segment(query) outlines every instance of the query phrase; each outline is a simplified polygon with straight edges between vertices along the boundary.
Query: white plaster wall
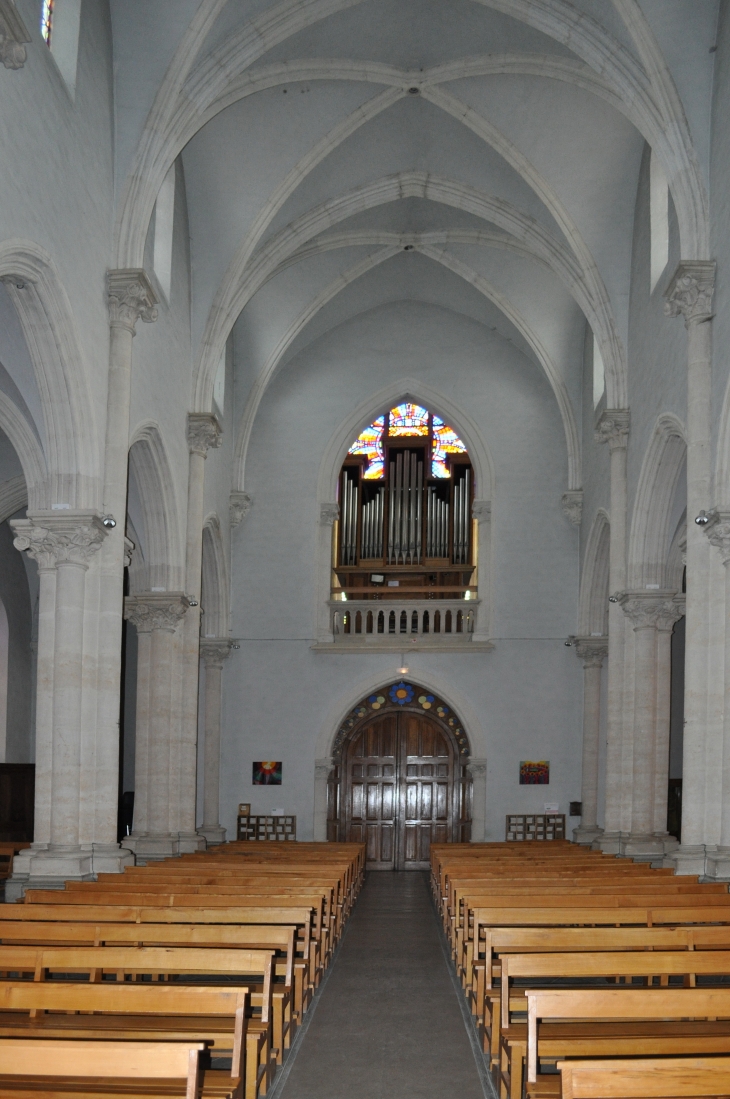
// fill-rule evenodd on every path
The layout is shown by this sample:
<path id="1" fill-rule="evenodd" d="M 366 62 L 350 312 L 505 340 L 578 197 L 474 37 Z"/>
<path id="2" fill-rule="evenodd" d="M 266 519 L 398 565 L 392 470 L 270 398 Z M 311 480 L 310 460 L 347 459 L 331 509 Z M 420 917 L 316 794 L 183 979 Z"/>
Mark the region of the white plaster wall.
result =
<path id="1" fill-rule="evenodd" d="M 541 810 L 544 802 L 558 801 L 566 812 L 568 801 L 580 797 L 580 684 L 583 672 L 564 640 L 575 629 L 577 606 L 578 532 L 562 515 L 559 498 L 565 486 L 566 454 L 560 417 L 550 390 L 538 368 L 507 342 L 474 321 L 431 305 L 405 301 L 379 307 L 335 329 L 297 355 L 274 381 L 263 402 L 254 429 L 246 481 L 256 503 L 233 537 L 233 634 L 242 641 L 225 666 L 221 823 L 231 830 L 238 801 L 251 801 L 254 813 L 279 808 L 298 814 L 300 837 L 311 836 L 315 758 L 321 758 L 338 720 L 371 684 L 396 678 L 398 654 L 354 655 L 313 652 L 317 515 L 315 492 L 321 456 L 338 425 L 356 405 L 400 376 L 411 376 L 444 393 L 479 425 L 494 462 L 493 547 L 495 650 L 486 654 L 410 654 L 411 678 L 437 691 L 442 684 L 471 735 L 473 756 L 487 759 L 487 830 L 490 840 L 502 837 L 506 812 Z M 549 758 L 552 784 L 543 788 L 518 787 L 520 759 Z M 253 788 L 250 763 L 260 758 L 284 761 L 284 786 Z"/>

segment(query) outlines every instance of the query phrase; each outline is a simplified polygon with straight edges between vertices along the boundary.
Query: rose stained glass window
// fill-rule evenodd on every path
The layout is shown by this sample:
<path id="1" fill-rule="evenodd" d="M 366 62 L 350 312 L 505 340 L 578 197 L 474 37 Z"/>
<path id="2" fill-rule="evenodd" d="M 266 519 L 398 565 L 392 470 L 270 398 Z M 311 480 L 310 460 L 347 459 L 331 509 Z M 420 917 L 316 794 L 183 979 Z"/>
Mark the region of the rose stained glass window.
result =
<path id="1" fill-rule="evenodd" d="M 451 427 L 445 424 L 437 415 L 432 416 L 433 437 L 432 448 L 432 476 L 440 478 L 450 478 L 450 471 L 446 462 L 446 454 L 466 453 L 467 448 Z"/>
<path id="2" fill-rule="evenodd" d="M 389 437 L 408 436 L 428 436 L 428 424 L 429 414 L 426 409 L 411 402 L 406 402 L 390 410 L 389 418 L 389 428 L 388 433 Z"/>
<path id="3" fill-rule="evenodd" d="M 383 476 L 384 460 L 382 441 L 385 424 L 385 416 L 380 416 L 368 427 L 363 430 L 349 450 L 349 454 L 361 454 L 366 456 L 368 463 L 363 475 L 364 479 L 378 479 Z"/>
<path id="4" fill-rule="evenodd" d="M 43 0 L 41 8 L 41 16 L 40 27 L 42 36 L 46 44 L 50 47 L 51 43 L 52 28 L 54 8 L 54 0 Z"/>

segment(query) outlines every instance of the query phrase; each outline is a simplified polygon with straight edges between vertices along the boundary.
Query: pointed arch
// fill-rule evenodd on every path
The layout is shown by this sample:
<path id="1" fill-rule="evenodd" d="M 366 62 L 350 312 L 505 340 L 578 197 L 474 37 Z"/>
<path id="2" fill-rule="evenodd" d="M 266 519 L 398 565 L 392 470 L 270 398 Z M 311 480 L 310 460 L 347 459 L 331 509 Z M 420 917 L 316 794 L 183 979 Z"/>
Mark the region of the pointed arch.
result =
<path id="1" fill-rule="evenodd" d="M 136 546 L 130 571 L 130 581 L 134 590 L 182 590 L 184 578 L 184 554 L 172 474 L 159 427 L 156 423 L 149 422 L 139 426 L 134 433 L 129 453 L 129 477 L 138 493 L 145 531 L 139 532 L 144 541 L 143 547 Z"/>
<path id="2" fill-rule="evenodd" d="M 228 569 L 223 543 L 220 521 L 217 515 L 211 514 L 205 520 L 203 527 L 202 560 L 202 596 L 201 600 L 203 613 L 201 632 L 203 637 L 227 637 L 229 633 L 229 607 L 230 603 Z"/>
<path id="3" fill-rule="evenodd" d="M 71 305 L 50 256 L 33 241 L 14 239 L 0 243 L 0 276 L 16 309 L 32 362 L 43 411 L 46 444 L 44 484 L 33 488 L 33 507 L 48 508 L 55 502 L 67 503 L 73 508 L 91 508 L 100 506 L 101 480 L 98 464 L 98 429 L 81 365 L 84 361 Z"/>
<path id="4" fill-rule="evenodd" d="M 18 476 L 0 483 L 0 523 L 5 521 L 16 512 L 28 506 L 28 493 L 24 476 Z"/>
<path id="5" fill-rule="evenodd" d="M 685 430 L 683 424 L 673 414 L 663 414 L 658 419 L 643 461 L 634 505 L 628 549 L 628 587 L 632 590 L 644 589 L 647 585 L 658 584 L 662 590 L 669 584 L 668 569 L 671 506 L 686 454 Z"/>
<path id="6" fill-rule="evenodd" d="M 580 588 L 579 605 L 578 632 L 580 636 L 608 636 L 609 561 L 610 541 L 610 522 L 608 514 L 604 509 L 599 509 L 592 523 L 586 544 Z"/>

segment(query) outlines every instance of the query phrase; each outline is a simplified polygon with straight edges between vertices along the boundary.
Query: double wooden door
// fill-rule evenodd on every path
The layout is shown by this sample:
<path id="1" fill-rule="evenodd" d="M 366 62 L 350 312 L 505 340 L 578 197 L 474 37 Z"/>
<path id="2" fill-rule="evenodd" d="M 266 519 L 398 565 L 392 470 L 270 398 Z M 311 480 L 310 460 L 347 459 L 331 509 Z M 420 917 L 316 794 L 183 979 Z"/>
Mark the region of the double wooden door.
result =
<path id="1" fill-rule="evenodd" d="M 349 842 L 366 842 L 368 869 L 428 869 L 431 842 L 450 842 L 459 818 L 459 783 L 455 784 L 455 749 L 446 733 L 433 721 L 423 715 L 403 711 L 386 713 L 365 725 L 346 746 L 342 761 L 342 803 L 344 836 Z"/>

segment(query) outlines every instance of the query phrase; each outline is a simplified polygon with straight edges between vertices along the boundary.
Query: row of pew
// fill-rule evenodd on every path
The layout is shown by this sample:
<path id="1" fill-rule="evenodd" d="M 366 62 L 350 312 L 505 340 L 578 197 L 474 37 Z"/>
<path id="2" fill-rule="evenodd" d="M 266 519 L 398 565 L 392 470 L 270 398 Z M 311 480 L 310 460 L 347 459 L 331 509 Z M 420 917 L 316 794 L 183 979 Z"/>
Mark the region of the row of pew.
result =
<path id="1" fill-rule="evenodd" d="M 431 885 L 456 970 L 502 1099 L 628 1099 L 730 1096 L 730 896 L 726 882 L 708 883 L 586 849 L 568 842 L 434 845 L 431 850 Z"/>
<path id="2" fill-rule="evenodd" d="M 363 881 L 366 849 L 358 844 L 227 843 L 203 852 L 129 868 L 122 874 L 100 874 L 97 881 L 67 882 L 63 890 L 29 889 L 20 903 L 0 905 L 0 1096 L 77 1099 L 92 1095 L 115 1099 L 261 1099 L 270 1088 L 326 970 Z"/>

